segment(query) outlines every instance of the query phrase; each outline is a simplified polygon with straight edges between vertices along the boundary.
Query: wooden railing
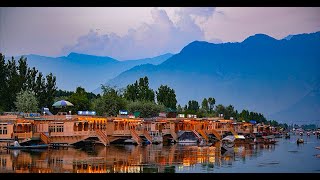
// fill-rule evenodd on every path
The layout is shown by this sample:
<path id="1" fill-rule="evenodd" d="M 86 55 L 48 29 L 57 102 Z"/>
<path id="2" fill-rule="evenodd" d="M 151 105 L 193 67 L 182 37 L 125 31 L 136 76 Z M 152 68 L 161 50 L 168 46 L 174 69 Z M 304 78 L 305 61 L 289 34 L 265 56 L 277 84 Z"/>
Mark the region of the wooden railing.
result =
<path id="1" fill-rule="evenodd" d="M 174 140 L 177 141 L 178 140 L 178 136 L 177 133 L 173 130 L 175 129 L 170 129 L 170 133 Z"/>
<path id="2" fill-rule="evenodd" d="M 136 144 L 140 144 L 138 145 L 142 144 L 142 140 L 138 135 L 134 129 L 130 129 L 131 135 L 133 139 L 138 143 Z"/>
<path id="3" fill-rule="evenodd" d="M 232 128 L 234 127 L 231 127 L 229 128 L 231 133 L 234 135 L 238 135 L 237 131 L 236 133 L 235 130 Z"/>
<path id="4" fill-rule="evenodd" d="M 209 139 L 207 135 L 203 130 L 199 129 L 198 128 L 197 132 L 200 133 L 200 134 L 207 142 Z"/>
<path id="5" fill-rule="evenodd" d="M 147 130 L 145 130 L 144 129 L 143 134 L 150 143 L 154 142 L 153 141 L 153 138 L 152 138 Z"/>
<path id="6" fill-rule="evenodd" d="M 50 143 L 50 139 L 47 135 L 42 132 L 41 134 L 40 132 L 40 138 L 45 144 L 49 144 Z"/>
<path id="7" fill-rule="evenodd" d="M 110 142 L 106 134 L 101 131 L 100 129 L 96 129 L 96 134 L 100 141 L 102 141 L 102 143 L 106 146 L 110 144 Z"/>

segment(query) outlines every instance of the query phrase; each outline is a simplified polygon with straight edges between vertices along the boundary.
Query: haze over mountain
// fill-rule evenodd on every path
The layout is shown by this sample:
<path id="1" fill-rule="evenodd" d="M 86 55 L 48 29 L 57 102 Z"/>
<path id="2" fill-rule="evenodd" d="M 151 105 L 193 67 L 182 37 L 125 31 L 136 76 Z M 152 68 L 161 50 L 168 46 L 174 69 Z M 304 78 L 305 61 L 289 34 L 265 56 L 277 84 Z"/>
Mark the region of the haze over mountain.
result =
<path id="1" fill-rule="evenodd" d="M 59 57 L 48 57 L 36 55 L 26 55 L 27 61 L 29 67 L 35 67 L 41 72 L 45 75 L 49 74 L 51 71 L 57 78 L 57 88 L 64 90 L 75 91 L 76 87 L 80 86 L 86 89 L 86 91 L 91 91 L 95 89 L 106 81 L 117 76 L 122 72 L 131 68 L 137 65 L 146 64 L 148 63 L 156 65 L 161 63 L 173 55 L 169 53 L 155 57 L 142 59 L 134 60 L 119 61 L 110 57 L 105 57 L 82 54 L 75 53 L 71 53 L 67 56 Z M 14 59 L 18 59 L 18 57 Z"/>
<path id="2" fill-rule="evenodd" d="M 137 66 L 120 74 L 106 83 L 107 85 L 116 86 L 119 88 L 124 87 L 143 76 L 148 76 L 150 87 L 156 90 L 162 84 L 167 84 L 176 91 L 178 101 L 182 106 L 186 104 L 188 100 L 196 100 L 201 104 L 203 97 L 214 97 L 216 100 L 216 104 L 234 105 L 237 110 L 247 109 L 251 111 L 261 112 L 265 114 L 267 118 L 275 118 L 278 122 L 297 123 L 308 121 L 318 123 L 320 119 L 318 116 L 320 107 L 319 94 L 320 73 L 319 69 L 320 65 L 320 31 L 316 33 L 293 35 L 289 38 L 278 40 L 263 34 L 257 34 L 249 37 L 242 42 L 238 43 L 232 43 L 214 44 L 206 42 L 194 41 L 182 49 L 180 53 L 174 55 L 169 59 L 158 65 L 146 64 Z"/>

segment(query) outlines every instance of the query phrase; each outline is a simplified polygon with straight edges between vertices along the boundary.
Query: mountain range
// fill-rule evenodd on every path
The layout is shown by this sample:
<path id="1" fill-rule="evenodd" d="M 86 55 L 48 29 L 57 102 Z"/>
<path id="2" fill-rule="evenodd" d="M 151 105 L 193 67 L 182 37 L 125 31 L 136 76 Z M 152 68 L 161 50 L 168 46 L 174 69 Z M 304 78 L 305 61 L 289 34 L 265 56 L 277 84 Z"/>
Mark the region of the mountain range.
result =
<path id="1" fill-rule="evenodd" d="M 114 78 L 122 72 L 131 68 L 138 65 L 145 64 L 152 64 L 156 65 L 161 63 L 172 56 L 173 54 L 168 53 L 156 57 L 134 60 L 119 61 L 110 57 L 104 57 L 91 55 L 81 54 L 76 53 L 72 52 L 68 56 L 56 57 L 49 57 L 31 54 L 32 55 L 24 55 L 27 59 L 28 67 L 35 67 L 41 72 L 45 75 L 49 74 L 51 71 L 57 78 L 57 85 L 58 89 L 66 90 L 71 91 L 75 91 L 76 87 L 81 86 L 87 91 L 92 91 L 102 84 L 103 84 L 108 80 Z M 20 58 L 19 55 L 16 59 Z"/>
<path id="2" fill-rule="evenodd" d="M 150 83 L 150 87 L 156 90 L 161 84 L 165 84 L 173 88 L 176 92 L 178 102 L 183 106 L 190 100 L 196 100 L 201 104 L 203 98 L 214 97 L 217 104 L 227 105 L 231 104 L 238 110 L 246 109 L 263 113 L 267 118 L 289 123 L 312 122 L 319 124 L 320 100 L 319 95 L 320 73 L 319 69 L 320 65 L 320 32 L 314 33 L 293 35 L 288 38 L 278 40 L 264 34 L 257 34 L 249 37 L 242 42 L 217 44 L 199 41 L 195 41 L 189 44 L 176 54 L 162 63 L 157 65 L 147 64 L 136 66 L 107 81 L 106 85 L 115 86 L 120 88 L 132 83 L 141 77 L 148 76 Z"/>

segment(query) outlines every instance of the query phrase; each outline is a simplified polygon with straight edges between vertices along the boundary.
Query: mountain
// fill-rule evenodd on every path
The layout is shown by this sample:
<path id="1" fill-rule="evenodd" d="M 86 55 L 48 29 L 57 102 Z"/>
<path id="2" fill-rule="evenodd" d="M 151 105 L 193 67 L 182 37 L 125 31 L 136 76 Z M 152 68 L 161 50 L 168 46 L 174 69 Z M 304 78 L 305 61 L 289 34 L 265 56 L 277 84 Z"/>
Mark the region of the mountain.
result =
<path id="1" fill-rule="evenodd" d="M 320 116 L 319 118 L 320 110 L 320 88 L 316 88 L 318 89 L 311 90 L 310 92 L 295 103 L 286 109 L 282 111 L 275 113 L 269 116 L 273 119 L 281 119 L 282 116 L 289 117 L 293 117 L 295 118 L 287 123 L 292 124 L 294 123 L 299 124 L 314 124 L 319 125 L 320 121 Z"/>
<path id="2" fill-rule="evenodd" d="M 320 83 L 320 56 L 319 52 L 320 42 L 320 32 L 315 33 L 294 35 L 289 39 L 278 40 L 263 34 L 257 34 L 249 37 L 242 42 L 215 44 L 199 41 L 194 41 L 182 49 L 180 53 L 174 55 L 159 65 L 146 64 L 137 66 L 122 73 L 116 77 L 106 82 L 106 84 L 111 86 L 124 87 L 143 76 L 148 76 L 150 87 L 156 90 L 162 84 L 167 84 L 176 91 L 177 99 L 179 104 L 184 105 L 190 100 L 196 100 L 201 104 L 203 98 L 214 97 L 217 104 L 232 105 L 238 110 L 247 109 L 251 111 L 262 112 L 268 119 L 273 114 L 284 111 L 292 106 L 304 98 L 308 99 L 306 95 L 315 89 L 314 84 Z M 280 113 L 276 120 L 280 122 L 299 121 L 299 118 L 289 114 Z M 318 107 L 320 101 L 303 101 L 304 106 L 311 106 Z M 305 119 L 314 119 L 314 113 L 309 113 L 304 116 Z"/>
<path id="3" fill-rule="evenodd" d="M 92 91 L 105 82 L 106 80 L 114 78 L 122 72 L 131 68 L 135 66 L 148 63 L 157 65 L 161 63 L 172 56 L 170 53 L 151 58 L 133 60 L 119 61 L 110 57 L 105 57 L 82 54 L 75 53 L 71 53 L 67 56 L 57 57 L 50 57 L 35 55 L 26 55 L 27 61 L 29 67 L 35 67 L 41 72 L 45 75 L 49 74 L 51 71 L 57 78 L 57 86 L 59 89 L 73 91 L 79 86 L 80 86 L 86 89 L 86 91 Z M 17 60 L 20 57 L 16 57 Z"/>

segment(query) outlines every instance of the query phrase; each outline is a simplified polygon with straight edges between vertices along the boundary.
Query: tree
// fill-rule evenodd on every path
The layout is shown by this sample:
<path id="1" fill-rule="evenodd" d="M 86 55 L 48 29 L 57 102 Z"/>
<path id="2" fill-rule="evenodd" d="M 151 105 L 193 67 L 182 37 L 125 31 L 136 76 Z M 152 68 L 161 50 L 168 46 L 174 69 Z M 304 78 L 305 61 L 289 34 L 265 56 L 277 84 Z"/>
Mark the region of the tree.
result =
<path id="1" fill-rule="evenodd" d="M 226 113 L 226 111 L 225 107 L 221 104 L 219 104 L 215 107 L 215 111 L 217 114 L 218 117 L 220 114 L 223 114 L 224 117 Z"/>
<path id="2" fill-rule="evenodd" d="M 215 98 L 211 97 L 209 97 L 208 100 L 209 105 L 209 109 L 210 113 L 211 113 L 213 109 L 216 102 L 215 103 Z"/>
<path id="3" fill-rule="evenodd" d="M 102 96 L 98 98 L 93 100 L 92 106 L 95 111 L 96 111 L 98 115 L 102 115 L 115 116 L 120 112 L 118 111 L 126 108 L 127 101 L 126 103 L 126 101 L 117 89 L 109 87 L 110 86 L 104 86 L 102 85 L 103 94 Z"/>
<path id="4" fill-rule="evenodd" d="M 74 93 L 68 98 L 70 102 L 71 102 L 75 105 L 70 109 L 74 112 L 76 112 L 78 110 L 88 110 L 90 109 L 90 105 L 89 100 L 87 96 L 87 93 L 84 88 L 80 87 L 77 87 L 76 92 Z"/>
<path id="5" fill-rule="evenodd" d="M 177 113 L 182 113 L 183 111 L 183 110 L 180 104 L 177 106 Z"/>
<path id="6" fill-rule="evenodd" d="M 5 56 L 0 53 L 0 111 L 4 111 L 6 106 L 6 100 L 8 96 L 7 93 L 7 79 L 6 77 L 7 73 L 7 69 L 5 61 Z"/>
<path id="7" fill-rule="evenodd" d="M 147 101 L 136 101 L 134 102 L 130 102 L 127 106 L 127 108 L 130 113 L 139 112 L 140 112 L 140 117 L 147 118 L 158 116 L 159 113 L 165 111 L 165 106 L 162 104 L 158 105 L 153 102 Z"/>
<path id="8" fill-rule="evenodd" d="M 47 79 L 45 86 L 45 92 L 46 96 L 45 103 L 45 107 L 49 107 L 54 103 L 54 99 L 57 87 L 56 86 L 56 77 L 51 73 L 49 73 L 46 77 L 46 81 Z"/>
<path id="9" fill-rule="evenodd" d="M 138 83 L 138 81 L 137 81 L 133 84 L 127 86 L 127 87 L 124 91 L 124 96 L 127 100 L 132 101 L 149 101 L 154 102 L 155 100 L 155 96 L 154 91 L 150 88 L 149 87 L 148 77 L 146 75 L 144 78 L 140 78 Z"/>
<path id="10" fill-rule="evenodd" d="M 12 57 L 10 61 L 9 59 L 6 66 L 7 68 L 7 87 L 5 101 L 6 108 L 5 109 L 9 111 L 13 111 L 15 108 L 14 102 L 16 101 L 16 94 L 20 91 L 19 86 L 18 74 L 17 69 L 16 62 L 14 59 L 14 57 Z"/>
<path id="11" fill-rule="evenodd" d="M 36 112 L 38 109 L 38 102 L 35 96 L 35 93 L 28 90 L 22 90 L 22 91 L 18 93 L 16 98 L 16 102 L 14 102 L 14 103 L 16 107 L 19 112 Z"/>
<path id="12" fill-rule="evenodd" d="M 194 100 L 190 100 L 189 102 L 188 100 L 188 108 L 187 109 L 192 112 L 195 113 L 199 110 L 199 103 L 198 102 Z"/>
<path id="13" fill-rule="evenodd" d="M 206 112 L 210 111 L 209 110 L 208 101 L 205 97 L 202 102 L 202 109 Z"/>
<path id="14" fill-rule="evenodd" d="M 166 85 L 161 85 L 158 89 L 158 91 L 156 91 L 157 99 L 158 104 L 162 104 L 167 108 L 176 109 L 176 105 L 177 103 L 175 91 Z"/>

